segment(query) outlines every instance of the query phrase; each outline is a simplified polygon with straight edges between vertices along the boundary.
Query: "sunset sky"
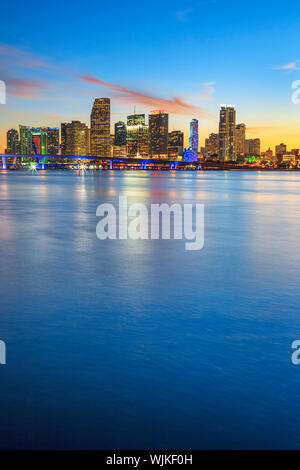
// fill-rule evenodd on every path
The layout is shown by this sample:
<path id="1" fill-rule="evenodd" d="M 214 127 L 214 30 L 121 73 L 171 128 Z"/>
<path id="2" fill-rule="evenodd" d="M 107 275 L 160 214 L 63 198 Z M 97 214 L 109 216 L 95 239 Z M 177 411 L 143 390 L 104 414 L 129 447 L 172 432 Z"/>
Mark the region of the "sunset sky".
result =
<path id="1" fill-rule="evenodd" d="M 0 105 L 0 138 L 1 152 L 6 142 L 6 131 L 21 124 L 38 126 L 47 125 L 55 127 L 64 121 L 79 120 L 88 123 L 94 97 L 110 97 L 112 101 L 112 122 L 126 119 L 126 115 L 135 112 L 148 112 L 154 109 L 167 109 L 170 113 L 170 130 L 183 129 L 187 139 L 190 118 L 199 118 L 200 146 L 210 132 L 217 132 L 219 104 L 235 104 L 237 112 L 237 122 L 244 122 L 248 128 L 247 138 L 261 137 L 263 150 L 284 141 L 291 148 L 300 148 L 300 106 L 292 103 L 292 82 L 300 79 L 299 24 L 299 3 L 294 1 L 286 3 L 253 1 L 249 2 L 211 0 L 186 3 L 176 0 L 170 1 L 132 2 L 68 1 L 39 2 L 29 1 L 2 4 L 1 11 L 2 20 L 0 38 L 0 79 L 5 81 L 7 88 L 7 105 Z"/>

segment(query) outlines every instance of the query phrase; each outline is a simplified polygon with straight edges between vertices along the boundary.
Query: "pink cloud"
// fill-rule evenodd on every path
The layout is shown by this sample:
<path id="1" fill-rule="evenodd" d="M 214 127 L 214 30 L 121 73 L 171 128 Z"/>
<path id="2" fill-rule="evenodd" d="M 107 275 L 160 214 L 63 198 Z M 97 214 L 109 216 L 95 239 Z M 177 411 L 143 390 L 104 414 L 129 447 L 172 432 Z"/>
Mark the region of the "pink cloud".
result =
<path id="1" fill-rule="evenodd" d="M 277 67 L 278 70 L 298 70 L 297 63 L 300 61 L 296 60 L 298 61 L 293 61 L 287 64 Z"/>
<path id="2" fill-rule="evenodd" d="M 141 104 L 145 106 L 151 107 L 154 109 L 163 109 L 175 114 L 192 114 L 208 118 L 210 117 L 209 113 L 205 110 L 196 106 L 186 103 L 181 97 L 175 97 L 168 99 L 148 95 L 117 85 L 115 85 L 97 78 L 91 75 L 80 76 L 80 79 L 88 83 L 96 84 L 114 91 L 117 92 L 114 97 L 124 102 L 129 103 Z"/>

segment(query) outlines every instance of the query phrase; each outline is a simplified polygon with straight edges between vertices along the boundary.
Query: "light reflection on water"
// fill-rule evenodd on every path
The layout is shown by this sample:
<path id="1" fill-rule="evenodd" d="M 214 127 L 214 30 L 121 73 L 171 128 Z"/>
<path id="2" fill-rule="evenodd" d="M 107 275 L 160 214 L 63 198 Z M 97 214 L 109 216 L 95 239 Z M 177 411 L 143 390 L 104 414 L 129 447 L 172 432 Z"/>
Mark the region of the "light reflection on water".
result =
<path id="1" fill-rule="evenodd" d="M 1 388 L 0 447 L 45 448 L 271 448 L 298 448 L 300 439 L 299 382 L 300 368 L 291 364 L 291 342 L 300 336 L 299 293 L 300 174 L 290 172 L 171 172 L 161 173 L 137 172 L 72 172 L 46 171 L 42 173 L 16 172 L 0 172 L 0 267 L 1 313 L 0 336 L 7 344 L 7 365 L 0 368 Z M 128 196 L 129 202 L 158 203 L 205 203 L 205 247 L 199 252 L 184 251 L 184 241 L 99 241 L 96 237 L 96 207 L 103 202 L 118 203 L 119 194 Z"/>

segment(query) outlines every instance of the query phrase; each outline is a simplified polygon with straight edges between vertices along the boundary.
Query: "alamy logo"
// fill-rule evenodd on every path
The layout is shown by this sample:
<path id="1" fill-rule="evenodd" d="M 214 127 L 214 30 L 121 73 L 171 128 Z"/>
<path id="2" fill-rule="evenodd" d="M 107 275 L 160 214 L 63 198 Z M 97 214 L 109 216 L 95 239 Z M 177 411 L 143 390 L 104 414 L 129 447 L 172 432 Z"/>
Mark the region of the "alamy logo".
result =
<path id="1" fill-rule="evenodd" d="M 118 239 L 123 240 L 129 239 L 136 240 L 140 239 L 145 240 L 156 240 L 160 239 L 169 240 L 172 238 L 178 240 L 183 239 L 188 240 L 185 244 L 185 250 L 199 250 L 203 248 L 204 244 L 204 204 L 173 204 L 171 206 L 165 203 L 161 204 L 151 204 L 149 210 L 146 205 L 139 203 L 135 203 L 128 206 L 127 196 L 120 196 L 118 210 L 118 225 L 117 222 L 117 211 L 114 205 L 109 203 L 105 203 L 98 206 L 96 215 L 103 218 L 97 224 L 96 232 L 97 236 L 100 240 L 110 239 L 114 240 Z"/>
<path id="2" fill-rule="evenodd" d="M 296 90 L 292 93 L 291 100 L 293 104 L 298 105 L 300 102 L 300 80 L 296 80 L 292 82 L 292 88 Z"/>
<path id="3" fill-rule="evenodd" d="M 4 341 L 0 340 L 0 365 L 5 365 L 6 363 L 6 345 Z"/>
<path id="4" fill-rule="evenodd" d="M 295 350 L 292 354 L 291 359 L 291 360 L 294 365 L 298 365 L 300 362 L 300 340 L 296 340 L 292 342 L 291 348 Z"/>
<path id="5" fill-rule="evenodd" d="M 6 86 L 4 81 L 0 80 L 0 104 L 6 104 Z"/>

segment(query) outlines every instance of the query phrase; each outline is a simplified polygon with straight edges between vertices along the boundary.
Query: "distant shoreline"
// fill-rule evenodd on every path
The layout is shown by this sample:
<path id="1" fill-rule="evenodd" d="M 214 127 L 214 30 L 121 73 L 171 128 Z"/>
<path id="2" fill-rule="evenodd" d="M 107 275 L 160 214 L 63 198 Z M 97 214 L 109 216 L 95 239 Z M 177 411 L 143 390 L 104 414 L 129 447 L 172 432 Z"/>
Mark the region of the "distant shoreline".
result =
<path id="1" fill-rule="evenodd" d="M 111 169 L 107 168 L 98 169 L 100 168 L 88 169 L 90 168 L 81 169 L 58 167 L 48 167 L 50 168 L 43 169 L 37 168 L 36 170 L 32 170 L 28 168 L 16 168 L 0 169 L 1 173 L 24 171 L 26 172 L 33 171 L 39 172 L 52 171 L 84 172 L 109 172 L 113 171 L 120 172 L 163 172 L 197 172 L 201 173 L 209 171 L 218 172 L 224 172 L 228 171 L 237 172 L 243 172 L 247 171 L 258 172 L 299 172 L 300 168 L 263 168 L 257 167 L 253 168 L 249 167 L 245 168 L 223 168 L 211 167 L 205 168 L 200 170 L 184 168 L 180 169 L 141 169 L 125 169 L 115 168 Z"/>

